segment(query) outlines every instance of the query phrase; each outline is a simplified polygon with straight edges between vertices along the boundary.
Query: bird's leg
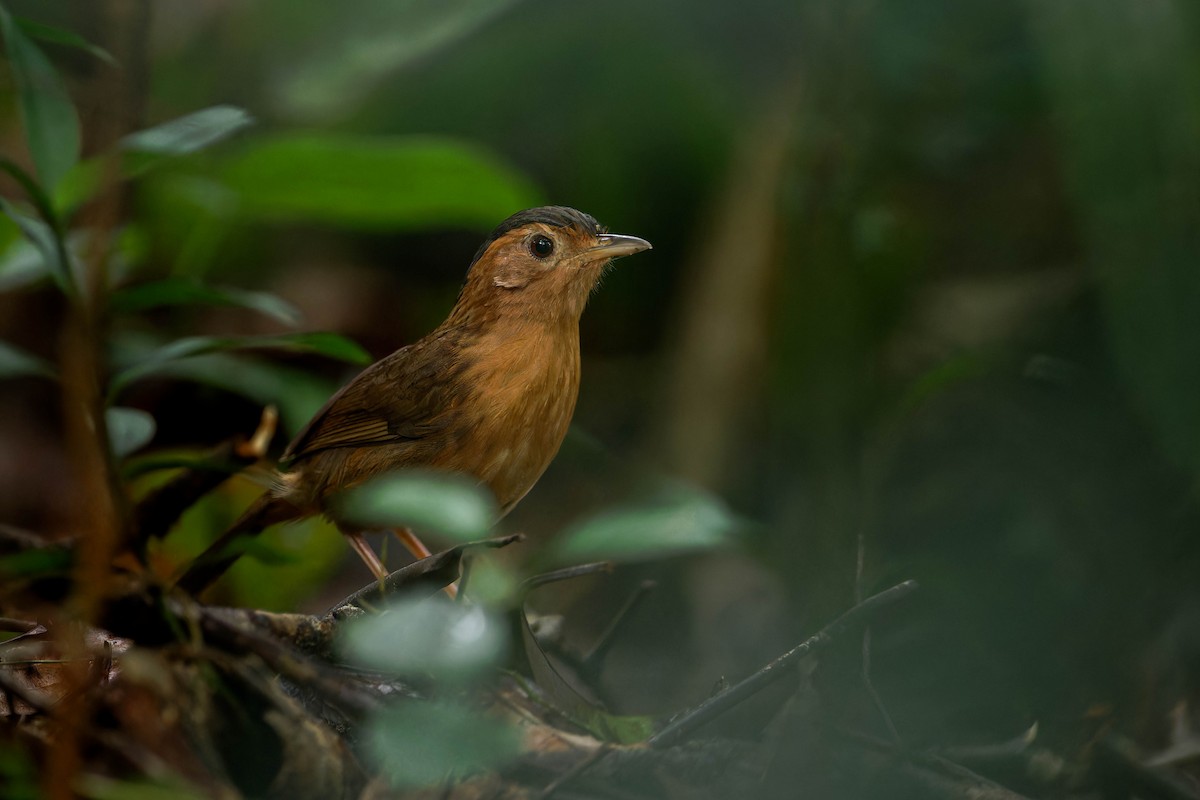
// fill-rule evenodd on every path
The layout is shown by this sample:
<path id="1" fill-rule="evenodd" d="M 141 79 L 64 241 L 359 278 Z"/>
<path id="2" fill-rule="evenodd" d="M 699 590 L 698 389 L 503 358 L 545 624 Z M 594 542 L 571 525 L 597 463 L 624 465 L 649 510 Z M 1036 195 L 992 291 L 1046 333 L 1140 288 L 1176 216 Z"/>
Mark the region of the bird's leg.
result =
<path id="1" fill-rule="evenodd" d="M 428 557 L 433 554 L 429 549 L 413 532 L 410 528 L 404 527 L 391 529 L 396 537 L 409 553 L 413 555 L 415 559 L 420 560 Z"/>
<path id="2" fill-rule="evenodd" d="M 429 549 L 409 527 L 393 528 L 393 533 L 403 546 L 418 560 L 426 558 L 433 554 Z M 458 588 L 456 583 L 451 583 L 442 589 L 451 600 L 458 598 Z"/>
<path id="3" fill-rule="evenodd" d="M 376 578 L 382 581 L 386 578 L 388 573 L 386 569 L 361 532 L 342 529 L 343 533 L 357 554 Z"/>

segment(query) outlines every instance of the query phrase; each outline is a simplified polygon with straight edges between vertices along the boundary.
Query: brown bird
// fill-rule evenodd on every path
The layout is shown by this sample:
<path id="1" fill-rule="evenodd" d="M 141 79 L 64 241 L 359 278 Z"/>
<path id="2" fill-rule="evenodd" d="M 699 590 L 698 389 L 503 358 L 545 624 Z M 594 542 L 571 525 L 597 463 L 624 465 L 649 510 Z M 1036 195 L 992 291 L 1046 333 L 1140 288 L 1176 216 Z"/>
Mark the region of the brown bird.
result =
<path id="1" fill-rule="evenodd" d="M 447 319 L 429 335 L 371 365 L 333 396 L 287 447 L 277 485 L 258 499 L 182 576 L 177 585 L 196 593 L 220 576 L 237 557 L 228 545 L 270 525 L 316 514 L 330 514 L 329 501 L 338 493 L 381 474 L 404 468 L 423 468 L 469 475 L 492 491 L 502 517 L 531 489 L 559 450 L 574 411 L 580 379 L 579 320 L 589 296 L 612 259 L 650 249 L 650 243 L 638 237 L 610 234 L 593 217 L 568 207 L 550 206 L 521 211 L 500 224 L 477 251 L 457 301 Z M 379 576 L 383 568 L 358 531 L 341 527 L 370 568 Z"/>

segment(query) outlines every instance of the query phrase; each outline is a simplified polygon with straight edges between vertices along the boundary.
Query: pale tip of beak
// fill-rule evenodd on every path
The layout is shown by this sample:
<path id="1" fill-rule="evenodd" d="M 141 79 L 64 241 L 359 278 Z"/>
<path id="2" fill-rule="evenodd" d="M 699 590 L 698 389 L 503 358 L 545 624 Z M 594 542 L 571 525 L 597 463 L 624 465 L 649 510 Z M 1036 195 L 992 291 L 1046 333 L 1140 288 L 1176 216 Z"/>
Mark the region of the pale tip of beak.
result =
<path id="1" fill-rule="evenodd" d="M 608 233 L 597 236 L 599 244 L 589 249 L 589 252 L 598 253 L 607 258 L 616 258 L 652 249 L 651 243 L 635 236 Z"/>

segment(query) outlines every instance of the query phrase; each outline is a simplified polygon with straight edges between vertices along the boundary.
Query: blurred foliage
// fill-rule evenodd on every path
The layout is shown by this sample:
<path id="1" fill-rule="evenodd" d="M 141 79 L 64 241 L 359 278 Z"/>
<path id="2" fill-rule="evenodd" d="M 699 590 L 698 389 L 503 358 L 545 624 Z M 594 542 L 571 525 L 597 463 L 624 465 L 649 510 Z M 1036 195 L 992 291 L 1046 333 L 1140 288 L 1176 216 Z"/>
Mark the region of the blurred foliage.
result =
<path id="1" fill-rule="evenodd" d="M 446 703 L 411 702 L 379 714 L 367 734 L 367 747 L 382 772 L 398 787 L 433 786 L 454 777 L 461 777 L 499 766 L 517 755 L 520 745 L 519 732 L 513 727 L 481 716 L 478 709 Z"/>
<path id="2" fill-rule="evenodd" d="M 918 742 L 1006 735 L 1040 719 L 1046 736 L 1085 742 L 1098 705 L 1151 742 L 1163 738 L 1167 709 L 1198 692 L 1194 660 L 1200 629 L 1176 621 L 1197 597 L 1200 452 L 1200 197 L 1200 14 L 1178 0 L 1069 2 L 818 0 L 744 3 L 612 0 L 588 6 L 544 2 L 361 2 L 353 15 L 330 3 L 159 1 L 155 3 L 148 118 L 218 122 L 231 137 L 185 136 L 205 148 L 159 148 L 164 125 L 130 138 L 121 164 L 134 205 L 113 254 L 115 358 L 130 389 L 118 399 L 157 418 L 156 445 L 198 447 L 251 427 L 259 405 L 274 401 L 293 432 L 347 374 L 308 354 L 245 355 L 249 345 L 313 343 L 311 325 L 357 335 L 376 356 L 417 338 L 443 317 L 478 240 L 507 213 L 546 200 L 571 204 L 655 243 L 654 253 L 613 273 L 583 319 L 585 379 L 576 422 L 606 444 L 601 451 L 573 442 L 507 524 L 544 538 L 576 521 L 574 556 L 619 541 L 630 560 L 674 539 L 637 536 L 659 524 L 712 545 L 734 513 L 706 500 L 694 514 L 652 508 L 638 495 L 657 461 L 689 468 L 686 453 L 664 453 L 657 431 L 679 410 L 665 405 L 686 314 L 751 341 L 753 380 L 726 388 L 741 404 L 712 486 L 739 516 L 759 522 L 744 542 L 759 568 L 750 578 L 689 581 L 685 560 L 669 584 L 679 591 L 646 612 L 612 678 L 632 706 L 713 683 L 705 635 L 739 650 L 738 670 L 754 668 L 758 651 L 736 645 L 756 614 L 779 622 L 759 648 L 774 653 L 870 590 L 909 577 L 922 582 L 920 609 L 873 631 L 874 679 L 902 734 Z M 0 109 L 4 153 L 40 190 L 6 182 L 0 263 L 0 376 L 48 375 L 61 308 L 47 282 L 69 289 L 88 248 L 87 231 L 66 229 L 97 185 L 94 152 L 78 167 L 75 116 L 47 65 L 61 63 L 76 94 L 104 61 L 7 14 L 0 18 L 11 72 Z M 757 123 L 782 106 L 788 135 L 761 226 L 726 237 L 766 237 L 771 273 L 752 313 L 685 307 L 723 222 L 714 209 L 737 207 L 738 150 L 755 150 Z M 327 530 L 299 536 L 295 564 L 316 564 L 284 580 L 257 564 L 253 603 L 288 608 L 331 575 Z M 172 537 L 197 544 L 234 516 L 251 493 L 236 485 L 191 512 Z M 59 442 L 55 406 L 12 419 L 41 433 L 33 440 L 0 437 L 0 467 Z M 90 38 L 82 2 L 46 6 L 32 0 L 5 7 Z M 22 524 L 62 527 L 55 509 L 13 503 Z M 36 405 L 38 380 L 0 384 L 10 405 Z M 695 679 L 641 680 L 649 662 Z M 64 495 L 62 477 L 41 476 L 42 495 Z M 720 270 L 744 269 L 735 246 Z M 309 349 L 349 357 L 344 345 Z M 633 578 L 670 568 L 652 562 Z"/>
<path id="3" fill-rule="evenodd" d="M 432 541 L 454 544 L 484 538 L 498 515 L 495 500 L 488 491 L 465 477 L 406 471 L 402 473 L 383 476 L 346 491 L 339 500 L 339 517 L 368 530 L 407 526 L 433 537 Z"/>

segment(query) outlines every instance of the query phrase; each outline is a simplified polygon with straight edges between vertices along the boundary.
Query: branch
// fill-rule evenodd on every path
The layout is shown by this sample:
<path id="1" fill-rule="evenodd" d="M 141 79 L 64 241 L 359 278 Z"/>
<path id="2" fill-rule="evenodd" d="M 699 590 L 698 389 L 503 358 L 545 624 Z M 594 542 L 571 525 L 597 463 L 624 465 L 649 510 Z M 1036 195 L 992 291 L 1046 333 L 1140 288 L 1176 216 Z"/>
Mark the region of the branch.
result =
<path id="1" fill-rule="evenodd" d="M 849 627 L 862 624 L 883 608 L 905 597 L 917 588 L 917 582 L 909 580 L 868 598 L 844 613 L 813 636 L 765 666 L 753 675 L 715 695 L 673 721 L 647 741 L 649 745 L 659 747 L 669 746 L 684 739 L 695 730 L 786 676 L 801 660 L 822 650 Z"/>

